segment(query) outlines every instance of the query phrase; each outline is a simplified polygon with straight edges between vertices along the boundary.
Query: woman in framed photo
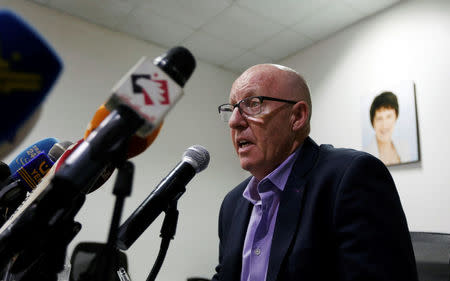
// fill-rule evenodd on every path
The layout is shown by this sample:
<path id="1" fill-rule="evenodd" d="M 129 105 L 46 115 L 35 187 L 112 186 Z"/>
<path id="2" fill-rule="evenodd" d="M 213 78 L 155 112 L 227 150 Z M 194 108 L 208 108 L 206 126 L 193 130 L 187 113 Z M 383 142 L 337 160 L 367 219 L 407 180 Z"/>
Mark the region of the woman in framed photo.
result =
<path id="1" fill-rule="evenodd" d="M 393 136 L 399 113 L 399 106 L 397 96 L 391 92 L 383 92 L 374 98 L 370 108 L 370 116 L 371 124 L 375 132 L 375 138 L 364 150 L 376 156 L 386 165 L 394 165 L 410 161 L 409 147 L 407 142 L 394 138 Z"/>

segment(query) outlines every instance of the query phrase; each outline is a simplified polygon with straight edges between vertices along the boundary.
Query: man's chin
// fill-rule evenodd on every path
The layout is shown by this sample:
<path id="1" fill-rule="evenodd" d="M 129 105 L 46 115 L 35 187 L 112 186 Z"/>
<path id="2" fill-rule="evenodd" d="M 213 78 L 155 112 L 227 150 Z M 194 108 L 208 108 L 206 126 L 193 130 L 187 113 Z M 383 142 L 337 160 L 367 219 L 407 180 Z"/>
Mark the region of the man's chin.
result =
<path id="1" fill-rule="evenodd" d="M 241 168 L 244 170 L 249 171 L 250 169 L 250 165 L 249 167 L 248 163 L 243 163 L 241 160 Z"/>
<path id="2" fill-rule="evenodd" d="M 248 161 L 250 160 L 245 158 L 240 158 L 240 160 L 241 168 L 247 171 L 251 172 L 255 165 L 252 161 Z"/>
<path id="3" fill-rule="evenodd" d="M 259 174 L 261 170 L 261 163 L 259 163 L 256 161 L 250 161 L 249 159 L 245 159 L 241 158 L 240 161 L 241 167 L 242 169 L 247 171 L 254 176 L 258 178 Z"/>

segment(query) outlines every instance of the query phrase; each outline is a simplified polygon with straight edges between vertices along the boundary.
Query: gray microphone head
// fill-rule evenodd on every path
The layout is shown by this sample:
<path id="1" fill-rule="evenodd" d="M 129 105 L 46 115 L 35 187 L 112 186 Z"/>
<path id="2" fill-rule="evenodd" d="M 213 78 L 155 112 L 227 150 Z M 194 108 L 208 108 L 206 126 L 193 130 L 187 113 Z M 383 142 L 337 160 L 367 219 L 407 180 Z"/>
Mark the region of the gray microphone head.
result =
<path id="1" fill-rule="evenodd" d="M 182 160 L 191 164 L 194 168 L 196 172 L 197 173 L 203 170 L 208 166 L 210 158 L 209 153 L 203 146 L 199 145 L 193 145 L 186 150 L 183 155 Z"/>
<path id="2" fill-rule="evenodd" d="M 50 149 L 48 153 L 48 157 L 54 162 L 56 162 L 62 155 L 67 149 L 67 148 L 73 144 L 72 142 L 68 141 L 62 141 L 64 142 L 59 142 L 53 145 L 51 149 Z"/>

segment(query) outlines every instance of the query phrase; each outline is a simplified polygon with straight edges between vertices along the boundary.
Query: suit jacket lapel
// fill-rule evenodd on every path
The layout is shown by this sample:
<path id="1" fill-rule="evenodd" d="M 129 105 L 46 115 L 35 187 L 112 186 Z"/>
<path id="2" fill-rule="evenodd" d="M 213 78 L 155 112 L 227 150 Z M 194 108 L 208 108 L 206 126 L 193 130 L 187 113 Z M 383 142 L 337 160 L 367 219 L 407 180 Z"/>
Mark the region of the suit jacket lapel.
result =
<path id="1" fill-rule="evenodd" d="M 243 246 L 246 234 L 248 222 L 251 214 L 252 206 L 244 197 L 240 197 L 237 203 L 234 212 L 230 230 L 228 236 L 226 245 L 230 247 L 226 252 L 230 258 L 223 257 L 225 261 L 226 260 L 231 261 L 228 263 L 223 265 L 223 272 L 226 273 L 223 280 L 240 280 L 240 277 L 242 265 L 242 256 Z M 245 186 L 247 185 L 248 181 L 246 181 Z"/>
<path id="2" fill-rule="evenodd" d="M 292 170 L 280 199 L 280 203 L 274 232 L 272 242 L 266 281 L 275 281 L 280 270 L 281 264 L 288 250 L 294 236 L 297 231 L 297 227 L 300 219 L 303 197 L 305 190 L 304 186 L 306 182 L 306 177 L 308 173 L 314 165 L 317 159 L 319 148 L 315 142 L 308 137 L 305 141 Z"/>

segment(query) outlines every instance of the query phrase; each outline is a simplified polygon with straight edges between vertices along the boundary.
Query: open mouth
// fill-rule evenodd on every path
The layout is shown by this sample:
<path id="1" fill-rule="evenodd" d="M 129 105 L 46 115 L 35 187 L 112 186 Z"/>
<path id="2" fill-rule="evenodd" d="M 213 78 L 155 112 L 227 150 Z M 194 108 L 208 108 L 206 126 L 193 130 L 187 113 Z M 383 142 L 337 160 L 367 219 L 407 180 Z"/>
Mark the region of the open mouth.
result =
<path id="1" fill-rule="evenodd" d="M 238 146 L 239 148 L 243 148 L 248 146 L 252 143 L 251 142 L 243 140 L 238 142 Z"/>

